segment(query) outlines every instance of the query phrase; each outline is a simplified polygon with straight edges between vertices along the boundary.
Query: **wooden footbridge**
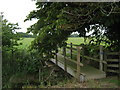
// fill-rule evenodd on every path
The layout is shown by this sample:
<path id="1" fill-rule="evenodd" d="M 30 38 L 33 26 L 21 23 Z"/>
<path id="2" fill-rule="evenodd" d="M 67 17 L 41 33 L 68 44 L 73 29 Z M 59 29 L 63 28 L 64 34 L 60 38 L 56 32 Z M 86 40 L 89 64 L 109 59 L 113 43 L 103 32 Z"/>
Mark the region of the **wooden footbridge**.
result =
<path id="1" fill-rule="evenodd" d="M 52 62 L 61 68 L 66 72 L 70 74 L 71 75 L 76 78 L 76 80 L 81 82 L 86 81 L 92 79 L 97 79 L 104 78 L 106 77 L 107 67 L 107 61 L 103 59 L 103 50 L 102 46 L 100 46 L 98 56 L 99 54 L 99 58 L 95 58 L 87 56 L 85 56 L 84 52 L 84 48 L 82 46 L 74 45 L 71 43 L 72 44 L 67 44 L 67 46 L 65 46 L 61 49 L 57 50 L 59 51 L 55 53 L 55 57 L 54 58 L 50 60 Z M 98 66 L 97 68 L 90 65 L 89 66 L 89 61 L 96 62 L 97 62 Z M 120 64 L 118 64 L 119 65 L 120 67 Z M 120 69 L 119 67 L 118 70 Z M 76 56 L 75 54 L 76 52 Z M 74 56 L 76 57 L 73 57 Z"/>

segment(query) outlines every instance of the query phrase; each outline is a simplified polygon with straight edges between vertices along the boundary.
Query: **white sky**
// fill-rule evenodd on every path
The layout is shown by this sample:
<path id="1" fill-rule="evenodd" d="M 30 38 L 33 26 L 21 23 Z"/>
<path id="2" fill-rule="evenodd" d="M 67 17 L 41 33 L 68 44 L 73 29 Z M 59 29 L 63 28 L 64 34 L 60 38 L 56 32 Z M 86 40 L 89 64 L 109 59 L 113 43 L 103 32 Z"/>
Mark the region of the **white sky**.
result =
<path id="1" fill-rule="evenodd" d="M 3 16 L 4 14 L 4 19 L 7 19 L 9 22 L 14 23 L 18 23 L 20 28 L 22 28 L 18 31 L 21 32 L 26 32 L 28 27 L 36 22 L 36 20 L 35 20 L 24 22 L 24 20 L 26 17 L 30 12 L 31 11 L 36 9 L 36 4 L 35 6 L 36 1 L 28 0 L 0 0 L 0 12 L 4 12 Z"/>

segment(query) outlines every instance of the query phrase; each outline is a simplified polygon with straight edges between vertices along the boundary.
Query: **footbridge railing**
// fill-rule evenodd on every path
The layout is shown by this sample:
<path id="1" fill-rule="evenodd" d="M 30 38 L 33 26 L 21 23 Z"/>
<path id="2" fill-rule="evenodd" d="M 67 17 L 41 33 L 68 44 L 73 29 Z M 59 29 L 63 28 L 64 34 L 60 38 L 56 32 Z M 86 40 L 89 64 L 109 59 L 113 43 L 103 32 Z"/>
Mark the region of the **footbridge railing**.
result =
<path id="1" fill-rule="evenodd" d="M 84 77 L 84 73 L 81 72 L 81 67 L 85 67 L 83 66 L 87 63 L 83 63 L 87 58 L 87 61 L 94 61 L 98 63 L 99 68 L 98 68 L 100 71 L 107 72 L 107 65 L 108 67 L 107 62 L 106 58 L 105 60 L 106 54 L 107 53 L 103 51 L 105 51 L 103 47 L 104 46 L 99 46 L 97 54 L 98 58 L 93 57 L 85 54 L 86 50 L 85 52 L 85 46 L 83 45 L 76 45 L 71 43 L 67 43 L 67 45 L 62 47 L 63 48 L 59 48 L 57 53 L 57 50 L 55 54 L 55 55 L 54 59 L 55 57 L 55 64 L 58 65 L 58 62 L 62 62 L 64 65 L 63 67 L 65 71 L 69 70 L 67 69 L 69 65 L 70 65 L 73 70 L 74 68 L 75 73 L 76 72 L 74 77 L 79 81 L 80 79 L 80 75 L 83 75 Z"/>
<path id="2" fill-rule="evenodd" d="M 63 48 L 58 50 L 58 54 L 56 50 L 56 53 L 55 57 L 56 63 L 57 64 L 58 64 L 58 60 L 60 55 L 62 55 L 61 58 L 63 55 L 63 59 L 62 59 L 64 63 L 64 70 L 67 71 L 68 65 L 71 65 L 71 68 L 74 69 L 74 70 L 76 73 L 75 77 L 77 81 L 78 80 L 80 79 L 80 74 L 82 74 L 80 71 L 80 67 L 83 67 L 84 66 L 82 62 L 81 64 L 80 55 L 81 57 L 80 53 L 82 48 L 81 46 L 70 47 L 70 49 L 68 46 L 64 46 Z M 72 51 L 76 51 L 77 53 L 76 52 L 76 57 L 77 59 L 76 60 L 72 58 L 72 53 L 73 55 Z M 71 54 L 69 58 L 68 56 L 67 52 L 68 54 L 67 49 L 69 49 L 71 53 L 69 54 Z"/>

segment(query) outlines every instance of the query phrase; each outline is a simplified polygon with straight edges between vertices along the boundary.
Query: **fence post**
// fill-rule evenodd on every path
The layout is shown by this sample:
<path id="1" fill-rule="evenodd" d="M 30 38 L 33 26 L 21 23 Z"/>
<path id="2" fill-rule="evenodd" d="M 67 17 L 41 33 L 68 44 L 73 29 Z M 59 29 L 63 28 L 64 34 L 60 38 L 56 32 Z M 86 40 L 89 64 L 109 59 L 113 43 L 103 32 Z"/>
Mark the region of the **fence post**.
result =
<path id="1" fill-rule="evenodd" d="M 100 59 L 99 68 L 102 72 L 103 70 L 103 62 L 102 64 L 103 58 L 103 47 L 104 46 L 100 45 Z"/>
<path id="2" fill-rule="evenodd" d="M 85 55 L 84 50 L 85 52 L 84 47 L 86 46 L 82 45 L 82 61 L 84 61 L 84 53 Z"/>
<path id="3" fill-rule="evenodd" d="M 107 72 L 107 51 L 105 49 L 104 54 L 104 61 L 106 61 L 106 64 L 104 64 L 104 72 Z"/>
<path id="4" fill-rule="evenodd" d="M 64 61 L 64 67 L 65 71 L 67 71 L 67 67 L 66 60 L 66 46 L 64 46 L 63 49 Z"/>
<path id="5" fill-rule="evenodd" d="M 57 53 L 58 53 L 56 49 L 55 53 L 56 65 L 58 64 Z"/>
<path id="6" fill-rule="evenodd" d="M 70 43 L 70 48 L 71 58 L 72 60 L 72 43 Z"/>
<path id="7" fill-rule="evenodd" d="M 119 65 L 118 76 L 118 80 L 120 80 L 120 50 L 119 52 Z"/>
<path id="8" fill-rule="evenodd" d="M 76 77 L 77 81 L 81 82 L 80 81 L 80 51 L 81 47 L 78 46 L 77 49 L 77 70 Z"/>

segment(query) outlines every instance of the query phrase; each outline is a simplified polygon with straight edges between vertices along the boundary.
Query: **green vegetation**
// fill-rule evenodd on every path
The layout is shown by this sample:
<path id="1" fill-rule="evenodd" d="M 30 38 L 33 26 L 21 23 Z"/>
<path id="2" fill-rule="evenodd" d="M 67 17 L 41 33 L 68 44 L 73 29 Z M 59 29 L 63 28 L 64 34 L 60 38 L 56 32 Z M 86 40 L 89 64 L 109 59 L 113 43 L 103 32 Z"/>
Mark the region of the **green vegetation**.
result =
<path id="1" fill-rule="evenodd" d="M 19 35 L 24 38 L 35 38 L 35 35 L 34 35 L 27 33 L 22 32 L 18 32 Z"/>
<path id="2" fill-rule="evenodd" d="M 19 29 L 18 24 L 9 23 L 5 18 L 3 21 L 4 22 L 2 26 L 2 60 L 3 58 L 2 64 L 3 62 L 2 67 L 2 75 L 3 73 L 2 77 L 3 75 L 2 81 L 3 79 L 3 87 L 5 86 L 11 76 L 16 73 L 17 69 L 17 65 L 15 69 L 15 66 L 16 63 L 13 57 L 13 52 L 14 52 L 18 49 L 14 48 L 14 46 L 18 46 L 19 44 L 17 42 L 19 39 L 19 35 L 16 33 L 15 35 L 14 31 L 15 33 L 14 29 Z"/>
<path id="3" fill-rule="evenodd" d="M 19 73 L 15 75 L 14 74 L 10 80 L 10 83 L 14 84 L 12 86 L 16 83 L 16 84 L 19 83 L 24 83 L 22 87 L 23 88 L 44 88 L 48 87 L 51 88 L 70 87 L 83 88 L 87 87 L 85 88 L 102 88 L 108 86 L 109 88 L 113 88 L 117 87 L 118 82 L 116 78 L 113 77 L 99 80 L 98 81 L 96 80 L 91 80 L 88 82 L 80 84 L 79 83 L 74 81 L 74 79 L 69 78 L 65 80 L 64 81 L 62 76 L 59 76 L 59 78 L 53 79 L 55 77 L 53 77 L 49 79 L 51 81 L 47 82 L 43 82 L 48 76 L 50 72 L 51 74 L 51 69 L 45 68 L 47 69 L 42 69 L 46 72 L 42 74 L 45 75 L 43 76 L 45 77 L 41 76 L 43 81 L 41 81 L 41 83 L 37 85 L 38 81 L 39 83 L 38 79 L 38 73 L 36 73 L 37 77 L 37 78 L 33 78 L 33 74 L 31 77 L 31 75 L 27 76 L 29 75 L 26 76 L 30 78 L 25 78 L 26 74 L 24 72 L 22 76 L 21 73 Z M 21 54 L 19 54 L 23 57 L 24 56 L 27 58 L 22 58 L 20 59 L 27 60 L 25 59 L 29 60 L 28 65 L 29 65 L 33 66 L 30 70 L 30 67 L 28 66 L 29 67 L 28 70 L 27 69 L 27 67 L 21 67 L 21 70 L 31 71 L 35 70 L 37 69 L 34 69 L 37 63 L 33 63 L 33 61 L 31 64 L 30 60 L 32 61 L 33 59 L 31 58 L 31 59 L 27 57 L 31 57 L 29 55 L 28 56 L 24 55 L 26 52 L 21 52 Z M 19 49 L 23 49 L 28 47 L 34 39 L 35 38 L 24 38 L 24 39 L 19 41 L 19 43 L 23 43 L 23 44 L 18 46 Z M 72 42 L 74 44 L 78 44 L 78 45 L 80 44 L 79 41 L 82 42 L 85 40 L 82 38 L 74 37 L 76 38 L 68 38 L 68 41 L 66 42 Z M 37 84 L 34 85 L 30 84 L 31 80 L 32 82 L 35 81 L 33 82 Z M 26 61 L 23 63 L 23 61 L 20 63 L 22 64 L 27 63 L 26 62 Z M 55 74 L 56 73 L 52 74 L 52 76 L 56 75 Z M 61 72 L 64 73 L 63 71 L 59 71 L 61 74 Z M 59 72 L 57 75 L 60 75 Z M 57 79 L 57 83 L 53 83 L 56 82 Z M 23 66 L 25 65 L 21 65 Z M 64 77 L 66 77 L 65 75 Z M 24 81 L 23 79 L 24 77 Z M 53 81 L 54 79 L 55 81 Z M 34 55 L 35 57 L 35 54 Z"/>
<path id="4" fill-rule="evenodd" d="M 87 3 L 77 2 L 79 3 L 74 2 L 68 3 L 70 2 L 59 2 L 61 3 L 55 2 L 38 2 L 37 4 L 36 2 L 37 9 L 32 11 L 27 17 L 24 21 L 35 19 L 39 20 L 34 24 L 29 27 L 27 33 L 19 33 L 15 30 L 19 29 L 18 24 L 14 24 L 10 23 L 9 24 L 7 20 L 3 20 L 2 31 L 2 42 L 3 46 L 2 44 L 3 71 L 3 86 L 4 88 L 15 87 L 20 88 L 24 85 L 30 85 L 34 83 L 35 83 L 36 86 L 41 87 L 47 87 L 59 84 L 63 86 L 70 78 L 64 79 L 68 77 L 66 73 L 61 71 L 59 72 L 60 69 L 56 69 L 50 65 L 48 64 L 47 60 L 54 56 L 53 50 L 54 51 L 58 51 L 59 48 L 66 45 L 66 42 L 70 43 L 79 44 L 77 45 L 84 43 L 86 47 L 85 46 L 85 51 L 86 51 L 85 55 L 88 55 L 95 56 L 96 47 L 103 43 L 108 45 L 105 47 L 111 50 L 116 51 L 120 50 L 119 45 L 120 47 L 120 38 L 119 34 L 120 22 L 120 8 L 119 3 Z M 77 38 L 68 38 L 72 33 L 77 31 L 78 32 L 80 37 L 88 38 L 89 37 L 91 41 L 90 42 L 88 41 L 84 42 L 84 40 L 85 39 L 76 37 Z M 86 87 L 92 87 L 90 86 L 96 87 L 96 81 L 92 80 L 88 82 L 88 86 L 86 82 Z M 28 33 L 33 33 L 34 38 L 25 38 L 22 40 L 20 39 L 27 36 L 25 35 L 29 36 Z M 112 80 L 107 83 L 116 83 L 116 80 Z M 88 36 L 86 34 L 92 31 L 93 33 Z M 37 81 L 33 79 L 34 75 L 36 77 Z M 90 43 L 88 46 L 88 42 Z M 31 47 L 28 46 L 31 45 Z M 22 45 L 20 44 L 23 43 Z M 57 76 L 56 74 L 57 71 Z M 104 81 L 99 81 L 102 82 Z M 97 86 L 100 87 L 102 86 Z"/>
<path id="5" fill-rule="evenodd" d="M 19 43 L 23 43 L 17 47 L 20 49 L 24 48 L 22 49 L 24 49 L 29 47 L 31 43 L 34 39 L 35 38 L 24 38 L 21 40 L 17 42 Z M 67 41 L 67 43 L 71 43 L 79 45 L 83 43 L 84 43 L 84 38 L 76 37 L 69 37 Z"/>
<path id="6" fill-rule="evenodd" d="M 21 38 L 19 34 L 15 31 L 18 29 L 19 29 L 18 24 L 14 24 L 9 22 L 5 19 L 4 21 L 3 19 L 2 32 L 2 60 L 3 58 L 2 63 L 2 87 L 5 88 L 17 87 L 17 88 L 22 86 L 17 85 L 18 83 L 21 84 L 19 83 L 25 84 L 25 82 L 29 82 L 29 80 L 28 79 L 24 79 L 23 77 L 27 78 L 27 75 L 30 75 L 28 76 L 28 77 L 33 74 L 38 76 L 38 72 L 39 68 L 42 68 L 44 64 L 45 59 L 41 59 L 40 55 L 35 53 L 39 53 L 36 51 L 31 51 L 31 52 L 26 49 L 31 42 L 32 38 L 31 39 L 27 39 L 27 42 L 25 38 L 22 42 L 23 44 L 23 46 L 21 47 L 19 47 L 21 42 Z M 32 81 L 34 82 L 33 79 Z M 30 42 L 28 42 L 29 40 Z M 21 48 L 23 49 L 20 49 Z"/>
<path id="7" fill-rule="evenodd" d="M 38 19 L 37 23 L 34 24 L 29 27 L 28 30 L 29 34 L 31 32 L 37 36 L 32 44 L 31 49 L 34 50 L 39 50 L 42 55 L 43 53 L 46 55 L 46 59 L 48 59 L 51 52 L 64 45 L 65 45 L 65 42 L 67 39 L 72 33 L 77 31 L 78 32 L 80 37 L 89 37 L 92 39 L 91 44 L 98 45 L 99 45 L 103 42 L 107 44 L 107 48 L 115 50 L 119 50 L 120 41 L 119 34 L 119 30 L 118 28 L 120 27 L 119 22 L 120 24 L 120 18 L 119 20 L 120 14 L 119 15 L 120 10 L 119 3 L 81 3 L 83 2 L 75 3 L 74 2 L 70 3 L 66 2 L 62 3 L 52 2 L 53 3 L 43 2 L 40 2 L 36 3 L 37 10 L 35 10 L 31 11 L 25 20 L 26 21 L 34 19 Z M 92 32 L 90 31 L 94 32 L 87 36 L 87 33 Z M 111 13 L 111 10 L 114 10 L 112 11 L 117 13 Z M 113 48 L 108 48 L 111 47 Z M 41 23 L 42 21 L 42 25 Z"/>
<path id="8" fill-rule="evenodd" d="M 19 41 L 17 42 L 22 44 L 16 47 L 20 48 L 18 49 L 28 49 L 28 48 L 31 44 L 31 42 L 35 39 L 33 38 L 23 38 Z"/>
<path id="9" fill-rule="evenodd" d="M 118 82 L 117 77 L 107 77 L 107 78 L 99 80 L 91 80 L 86 82 L 80 83 L 76 82 L 74 78 L 70 78 L 62 81 L 60 82 L 56 85 L 47 85 L 49 86 L 39 85 L 38 87 L 34 85 L 28 85 L 22 87 L 24 88 L 39 88 L 37 87 L 44 88 L 53 88 L 51 89 L 56 88 L 99 88 L 97 89 L 102 88 L 100 89 L 105 88 L 110 88 L 108 89 L 113 88 L 120 88 L 118 86 Z"/>
<path id="10" fill-rule="evenodd" d="M 78 45 L 82 44 L 83 42 L 84 44 L 84 38 L 80 37 L 82 38 L 78 37 L 69 37 L 67 41 L 67 43 L 72 43 Z"/>

